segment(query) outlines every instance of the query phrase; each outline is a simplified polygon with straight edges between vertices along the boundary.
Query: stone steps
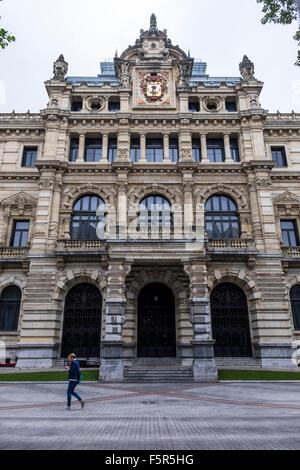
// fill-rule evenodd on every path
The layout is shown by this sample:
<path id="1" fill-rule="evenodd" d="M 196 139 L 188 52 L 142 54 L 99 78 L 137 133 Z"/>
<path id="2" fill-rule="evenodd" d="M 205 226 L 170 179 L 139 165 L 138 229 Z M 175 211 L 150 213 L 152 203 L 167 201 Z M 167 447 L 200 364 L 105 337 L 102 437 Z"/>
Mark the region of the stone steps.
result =
<path id="1" fill-rule="evenodd" d="M 255 367 L 260 368 L 261 366 L 261 359 L 245 357 L 227 358 L 217 357 L 215 358 L 216 366 L 219 367 Z"/>
<path id="2" fill-rule="evenodd" d="M 127 366 L 124 369 L 124 382 L 131 383 L 185 383 L 194 382 L 193 372 L 191 368 L 181 366 L 172 364 L 167 367 L 162 365 L 160 366 L 156 366 L 152 365 L 146 366 L 141 365 Z"/>

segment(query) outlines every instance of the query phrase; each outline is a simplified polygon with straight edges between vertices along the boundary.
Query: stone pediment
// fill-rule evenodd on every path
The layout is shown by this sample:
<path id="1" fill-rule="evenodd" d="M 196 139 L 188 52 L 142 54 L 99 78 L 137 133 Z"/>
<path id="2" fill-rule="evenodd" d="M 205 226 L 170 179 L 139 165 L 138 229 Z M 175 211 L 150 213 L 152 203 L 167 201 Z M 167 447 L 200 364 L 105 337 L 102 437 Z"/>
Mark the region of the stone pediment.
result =
<path id="1" fill-rule="evenodd" d="M 297 195 L 288 191 L 287 191 L 283 193 L 274 198 L 274 205 L 278 206 L 283 205 L 299 205 L 300 207 L 300 196 Z"/>
<path id="2" fill-rule="evenodd" d="M 31 210 L 37 206 L 37 199 L 30 195 L 24 192 L 19 192 L 1 201 L 1 206 L 5 208 L 10 208 L 10 211 L 15 210 L 16 210 L 21 213 L 28 209 Z"/>

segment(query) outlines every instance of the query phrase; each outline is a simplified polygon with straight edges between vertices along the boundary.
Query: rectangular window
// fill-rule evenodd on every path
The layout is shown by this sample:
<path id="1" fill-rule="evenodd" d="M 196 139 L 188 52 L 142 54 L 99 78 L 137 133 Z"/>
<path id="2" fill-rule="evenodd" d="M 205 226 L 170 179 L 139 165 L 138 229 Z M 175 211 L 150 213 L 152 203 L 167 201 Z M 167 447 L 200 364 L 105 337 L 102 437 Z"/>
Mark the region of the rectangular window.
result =
<path id="1" fill-rule="evenodd" d="M 108 143 L 108 161 L 111 162 L 111 163 L 116 161 L 117 157 L 117 139 L 115 138 L 109 138 Z"/>
<path id="2" fill-rule="evenodd" d="M 299 246 L 299 237 L 298 233 L 296 220 L 281 220 L 281 224 L 282 238 L 285 246 Z"/>
<path id="3" fill-rule="evenodd" d="M 192 140 L 192 154 L 195 161 L 196 163 L 201 162 L 201 144 L 200 139 L 194 138 Z"/>
<path id="4" fill-rule="evenodd" d="M 236 162 L 240 162 L 239 149 L 238 143 L 237 139 L 230 139 L 231 156 L 233 161 Z"/>
<path id="5" fill-rule="evenodd" d="M 26 247 L 27 245 L 29 230 L 29 221 L 24 221 L 14 220 L 13 223 L 12 231 L 11 244 L 12 247 Z"/>
<path id="6" fill-rule="evenodd" d="M 146 143 L 146 158 L 147 162 L 163 162 L 164 155 L 163 144 L 163 139 L 161 138 L 147 138 Z"/>
<path id="7" fill-rule="evenodd" d="M 119 112 L 120 110 L 120 101 L 109 101 L 108 106 L 109 113 L 110 112 Z"/>
<path id="8" fill-rule="evenodd" d="M 87 138 L 85 142 L 85 161 L 88 162 L 97 162 L 101 161 L 102 155 L 102 139 L 100 138 Z"/>
<path id="9" fill-rule="evenodd" d="M 72 102 L 71 111 L 76 112 L 81 112 L 82 110 L 82 100 L 77 100 Z"/>
<path id="10" fill-rule="evenodd" d="M 271 147 L 272 157 L 272 158 L 275 163 L 275 167 L 286 167 L 287 165 L 287 161 L 285 149 L 284 147 Z"/>
<path id="11" fill-rule="evenodd" d="M 70 162 L 74 162 L 76 161 L 78 157 L 79 145 L 79 138 L 72 138 L 70 142 L 70 147 L 69 160 Z"/>
<path id="12" fill-rule="evenodd" d="M 179 156 L 178 138 L 170 138 L 169 141 L 169 152 L 170 160 L 173 162 L 178 162 Z"/>
<path id="13" fill-rule="evenodd" d="M 189 100 L 189 112 L 200 112 L 200 105 L 199 101 L 193 100 Z"/>
<path id="14" fill-rule="evenodd" d="M 211 162 L 224 162 L 225 160 L 225 154 L 224 143 L 223 139 L 207 139 L 207 152 L 208 160 Z"/>
<path id="15" fill-rule="evenodd" d="M 140 139 L 138 138 L 132 138 L 131 141 L 131 162 L 138 162 L 140 159 Z"/>
<path id="16" fill-rule="evenodd" d="M 35 160 L 36 162 L 38 148 L 36 147 L 24 147 L 22 159 L 22 166 L 25 167 L 34 167 L 35 165 Z"/>
<path id="17" fill-rule="evenodd" d="M 227 111 L 230 112 L 236 112 L 237 110 L 237 108 L 235 100 L 226 100 L 225 105 Z"/>

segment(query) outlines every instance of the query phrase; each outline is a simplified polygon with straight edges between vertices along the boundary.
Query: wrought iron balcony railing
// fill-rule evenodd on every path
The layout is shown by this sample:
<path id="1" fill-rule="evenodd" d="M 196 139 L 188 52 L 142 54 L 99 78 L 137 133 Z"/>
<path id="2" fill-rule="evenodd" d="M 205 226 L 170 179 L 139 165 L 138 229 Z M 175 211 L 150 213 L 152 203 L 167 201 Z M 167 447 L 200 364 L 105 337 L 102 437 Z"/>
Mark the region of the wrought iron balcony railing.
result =
<path id="1" fill-rule="evenodd" d="M 214 240 L 209 240 L 206 245 L 207 252 L 229 252 L 227 253 L 234 252 L 257 252 L 254 239 L 216 239 Z"/>

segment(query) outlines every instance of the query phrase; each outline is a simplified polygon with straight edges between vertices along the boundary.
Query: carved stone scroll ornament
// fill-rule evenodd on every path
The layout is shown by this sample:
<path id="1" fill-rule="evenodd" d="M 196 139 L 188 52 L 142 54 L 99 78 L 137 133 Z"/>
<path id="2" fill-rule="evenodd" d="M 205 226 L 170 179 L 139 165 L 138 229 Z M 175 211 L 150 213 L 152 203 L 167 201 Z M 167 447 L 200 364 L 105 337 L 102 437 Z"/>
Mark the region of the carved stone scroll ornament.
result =
<path id="1" fill-rule="evenodd" d="M 242 76 L 243 80 L 247 81 L 250 80 L 255 80 L 254 73 L 254 66 L 253 61 L 252 63 L 246 55 L 243 57 L 243 61 L 242 61 L 239 66 L 240 72 Z"/>
<path id="2" fill-rule="evenodd" d="M 58 59 L 58 60 L 54 62 L 53 71 L 54 76 L 53 77 L 54 80 L 63 81 L 65 81 L 65 77 L 68 71 L 68 64 L 65 60 L 63 55 L 61 54 Z"/>
<path id="3" fill-rule="evenodd" d="M 120 149 L 118 152 L 117 162 L 129 162 L 129 153 L 128 149 Z"/>
<path id="4" fill-rule="evenodd" d="M 180 60 L 179 62 L 178 60 L 178 65 L 179 73 L 177 85 L 180 87 L 187 87 L 189 86 L 189 82 L 192 71 L 193 61 L 191 60 Z"/>
<path id="5" fill-rule="evenodd" d="M 185 149 L 181 151 L 180 156 L 180 161 L 183 162 L 194 162 L 194 157 L 193 159 L 192 151 L 189 149 Z"/>
<path id="6" fill-rule="evenodd" d="M 122 85 L 122 86 L 126 87 L 130 86 L 130 62 L 128 61 L 123 61 L 120 65 L 120 81 Z"/>

